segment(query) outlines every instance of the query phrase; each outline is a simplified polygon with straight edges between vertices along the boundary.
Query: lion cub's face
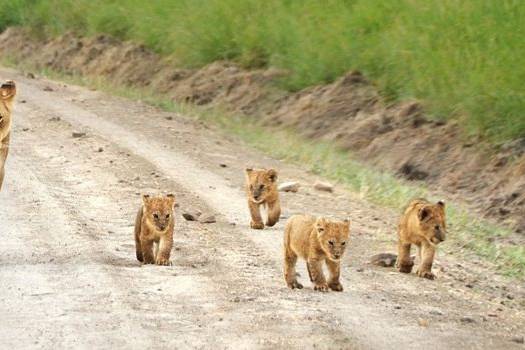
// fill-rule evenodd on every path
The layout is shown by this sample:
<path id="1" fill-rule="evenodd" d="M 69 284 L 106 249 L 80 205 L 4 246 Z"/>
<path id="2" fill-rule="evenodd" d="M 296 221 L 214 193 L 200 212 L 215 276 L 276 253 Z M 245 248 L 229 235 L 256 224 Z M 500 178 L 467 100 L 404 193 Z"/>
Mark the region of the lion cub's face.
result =
<path id="1" fill-rule="evenodd" d="M 276 170 L 272 169 L 254 169 L 248 168 L 245 170 L 246 176 L 246 183 L 248 195 L 250 200 L 256 203 L 260 203 L 264 202 L 269 194 L 275 191 L 275 187 L 277 179 L 277 174 Z"/>
<path id="2" fill-rule="evenodd" d="M 331 221 L 321 217 L 316 220 L 315 225 L 321 247 L 331 261 L 339 261 L 344 254 L 347 246 L 350 232 L 350 221 L 346 220 L 342 222 L 336 221 Z"/>
<path id="3" fill-rule="evenodd" d="M 0 128 L 4 126 L 8 122 L 13 106 L 14 98 L 16 94 L 16 84 L 12 81 L 7 81 L 0 86 Z"/>
<path id="4" fill-rule="evenodd" d="M 148 195 L 143 195 L 143 214 L 147 221 L 154 226 L 157 230 L 162 232 L 166 230 L 173 219 L 173 211 L 175 203 L 175 198 L 173 194 L 169 194 L 165 196 L 151 197 Z"/>
<path id="5" fill-rule="evenodd" d="M 444 201 L 440 201 L 435 204 L 430 204 L 426 205 L 419 209 L 418 214 L 419 224 L 421 232 L 420 233 L 428 239 L 431 243 L 438 244 L 446 239 L 445 206 Z"/>

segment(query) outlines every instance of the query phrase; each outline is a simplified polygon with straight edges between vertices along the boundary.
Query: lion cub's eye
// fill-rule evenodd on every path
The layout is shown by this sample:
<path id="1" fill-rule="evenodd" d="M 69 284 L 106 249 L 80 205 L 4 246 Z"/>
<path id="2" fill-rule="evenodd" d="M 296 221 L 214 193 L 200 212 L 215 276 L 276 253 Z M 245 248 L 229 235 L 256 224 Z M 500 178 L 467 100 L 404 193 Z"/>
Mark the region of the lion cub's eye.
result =
<path id="1" fill-rule="evenodd" d="M 170 216 L 169 212 L 167 215 L 166 213 L 166 218 L 169 218 Z"/>
<path id="2" fill-rule="evenodd" d="M 435 230 L 439 230 L 440 229 L 439 225 L 435 225 Z"/>
<path id="3" fill-rule="evenodd" d="M 159 218 L 158 214 L 154 213 L 156 214 L 153 214 L 153 216 L 156 220 L 157 219 Z"/>
<path id="4" fill-rule="evenodd" d="M 342 247 L 343 246 L 347 243 L 343 241 L 344 242 L 341 242 Z"/>
<path id="5" fill-rule="evenodd" d="M 264 185 L 260 185 L 259 188 L 261 190 L 263 190 L 265 186 Z"/>
<path id="6" fill-rule="evenodd" d="M 328 243 L 332 246 L 334 245 L 334 241 L 330 240 Z"/>

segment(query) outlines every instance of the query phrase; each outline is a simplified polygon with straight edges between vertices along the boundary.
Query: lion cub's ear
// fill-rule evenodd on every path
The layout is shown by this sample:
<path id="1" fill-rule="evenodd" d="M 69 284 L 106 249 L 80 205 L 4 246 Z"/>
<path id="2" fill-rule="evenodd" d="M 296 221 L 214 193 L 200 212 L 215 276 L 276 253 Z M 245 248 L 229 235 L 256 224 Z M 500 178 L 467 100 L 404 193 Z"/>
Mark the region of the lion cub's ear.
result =
<path id="1" fill-rule="evenodd" d="M 423 221 L 430 217 L 430 210 L 428 208 L 424 207 L 420 209 L 418 213 L 418 217 L 420 221 Z"/>
<path id="2" fill-rule="evenodd" d="M 344 225 L 345 223 L 349 230 L 351 224 L 351 220 L 349 218 L 345 218 L 343 221 Z"/>
<path id="3" fill-rule="evenodd" d="M 175 205 L 175 195 L 170 193 L 166 195 L 166 198 L 168 198 L 169 202 L 172 207 Z"/>
<path id="4" fill-rule="evenodd" d="M 146 194 L 142 195 L 142 200 L 144 205 L 147 205 L 149 202 L 150 196 L 151 195 Z"/>
<path id="5" fill-rule="evenodd" d="M 443 208 L 445 208 L 445 202 L 443 200 L 439 200 L 437 203 L 437 205 Z"/>
<path id="6" fill-rule="evenodd" d="M 321 217 L 317 219 L 315 223 L 315 227 L 318 233 L 318 236 L 320 236 L 325 233 L 326 227 L 326 220 L 322 217 Z"/>
<path id="7" fill-rule="evenodd" d="M 11 105 L 13 101 L 16 94 L 16 86 L 14 82 L 9 80 L 4 83 L 0 86 L 0 98 L 5 101 L 8 105 L 8 108 L 11 109 L 12 105 Z"/>
<path id="8" fill-rule="evenodd" d="M 271 169 L 267 170 L 267 173 L 271 181 L 274 182 L 277 180 L 278 174 L 277 176 L 277 171 L 274 169 Z"/>

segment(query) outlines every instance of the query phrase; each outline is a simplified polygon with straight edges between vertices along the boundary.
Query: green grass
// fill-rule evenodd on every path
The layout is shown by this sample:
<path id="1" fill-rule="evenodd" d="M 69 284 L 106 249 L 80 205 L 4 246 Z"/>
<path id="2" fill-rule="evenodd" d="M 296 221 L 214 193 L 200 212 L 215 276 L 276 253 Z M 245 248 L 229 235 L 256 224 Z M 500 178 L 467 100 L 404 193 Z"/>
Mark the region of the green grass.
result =
<path id="1" fill-rule="evenodd" d="M 158 52 L 172 57 L 182 66 L 198 67 L 219 59 L 232 59 L 247 67 L 274 66 L 289 70 L 292 74 L 280 83 L 286 88 L 294 91 L 317 83 L 329 82 L 351 69 L 359 69 L 374 80 L 384 95 L 393 100 L 415 97 L 424 101 L 433 118 L 460 120 L 467 134 L 479 135 L 498 142 L 525 136 L 525 39 L 525 1 L 519 0 L 282 0 L 164 0 L 150 1 L 126 0 L 0 0 L 0 29 L 15 24 L 29 26 L 37 35 L 55 35 L 71 30 L 81 34 L 107 33 L 119 38 L 137 41 Z"/>
<path id="2" fill-rule="evenodd" d="M 255 123 L 248 118 L 224 113 L 217 109 L 212 110 L 174 103 L 170 97 L 161 95 L 143 88 L 139 89 L 113 84 L 103 78 L 93 78 L 67 75 L 53 70 L 43 70 L 41 74 L 64 81 L 90 87 L 135 100 L 143 101 L 155 106 L 216 125 L 229 135 L 234 135 L 247 144 L 263 152 L 283 161 L 296 164 L 314 173 L 337 182 L 362 198 L 378 205 L 397 210 L 405 206 L 409 200 L 415 197 L 426 197 L 432 200 L 433 194 L 422 186 L 402 181 L 389 174 L 380 172 L 352 159 L 348 152 L 341 150 L 331 143 L 307 140 L 290 130 L 276 130 L 263 127 Z M 447 218 L 449 239 L 442 249 L 455 254 L 462 254 L 470 251 L 490 261 L 502 274 L 523 279 L 525 275 L 525 246 L 496 243 L 502 238 L 508 237 L 513 232 L 469 213 L 466 208 L 457 203 L 447 203 Z M 22 68 L 21 63 L 15 64 L 4 59 L 5 64 Z M 31 70 L 35 67 L 25 66 Z"/>

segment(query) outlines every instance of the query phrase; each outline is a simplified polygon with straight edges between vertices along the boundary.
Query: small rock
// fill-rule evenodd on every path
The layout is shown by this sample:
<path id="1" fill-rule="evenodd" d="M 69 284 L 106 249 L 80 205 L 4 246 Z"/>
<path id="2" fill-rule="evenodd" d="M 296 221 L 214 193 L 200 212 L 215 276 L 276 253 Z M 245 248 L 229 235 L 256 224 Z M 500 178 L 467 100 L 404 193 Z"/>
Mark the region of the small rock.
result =
<path id="1" fill-rule="evenodd" d="M 86 136 L 86 133 L 84 132 L 78 132 L 74 131 L 73 133 L 72 131 L 72 137 L 75 138 L 80 138 Z"/>
<path id="2" fill-rule="evenodd" d="M 315 187 L 313 188 L 320 191 L 333 192 L 333 185 L 327 182 L 316 181 L 313 186 Z"/>
<path id="3" fill-rule="evenodd" d="M 51 87 L 49 86 L 48 86 L 47 86 L 42 89 L 45 91 L 49 91 L 50 92 L 55 90 Z"/>
<path id="4" fill-rule="evenodd" d="M 182 216 L 188 221 L 197 221 L 201 215 L 201 212 L 197 210 L 189 210 L 182 213 Z"/>
<path id="5" fill-rule="evenodd" d="M 30 130 L 29 128 L 23 128 L 22 131 L 26 132 Z"/>
<path id="6" fill-rule="evenodd" d="M 26 72 L 26 77 L 29 79 L 35 79 L 36 77 L 34 73 L 30 72 L 28 72 L 27 74 Z"/>
<path id="7" fill-rule="evenodd" d="M 397 259 L 397 255 L 396 254 L 386 253 L 381 253 L 375 255 L 370 258 L 370 263 L 377 266 L 384 267 L 393 267 L 395 264 Z"/>
<path id="8" fill-rule="evenodd" d="M 473 317 L 469 316 L 465 316 L 461 317 L 460 321 L 463 323 L 475 323 L 475 319 Z"/>
<path id="9" fill-rule="evenodd" d="M 215 223 L 216 221 L 216 219 L 214 215 L 203 215 L 199 218 L 199 222 L 202 223 Z"/>
<path id="10" fill-rule="evenodd" d="M 437 316 L 442 316 L 443 314 L 443 312 L 439 310 L 435 309 L 433 311 L 432 309 L 429 313 L 432 315 Z"/>
<path id="11" fill-rule="evenodd" d="M 103 147 L 99 147 L 98 150 L 99 153 L 102 153 L 104 151 Z"/>
<path id="12" fill-rule="evenodd" d="M 168 116 L 164 118 L 167 120 L 173 120 L 173 117 L 172 116 Z"/>
<path id="13" fill-rule="evenodd" d="M 362 272 L 365 270 L 361 267 L 359 268 L 358 269 L 357 267 L 356 272 Z"/>
<path id="14" fill-rule="evenodd" d="M 23 100 L 20 100 L 19 103 L 21 103 L 25 104 L 27 102 L 24 98 Z"/>
<path id="15" fill-rule="evenodd" d="M 519 344 L 523 344 L 525 343 L 525 339 L 524 336 L 515 336 L 511 338 L 511 342 L 512 341 Z"/>
<path id="16" fill-rule="evenodd" d="M 394 308 L 395 309 L 399 310 L 399 309 L 403 308 L 399 305 L 395 305 Z"/>
<path id="17" fill-rule="evenodd" d="M 55 117 L 53 117 L 49 119 L 49 121 L 56 122 L 61 121 L 61 118 L 57 116 Z"/>
<path id="18" fill-rule="evenodd" d="M 220 163 L 219 166 L 223 168 L 226 168 L 227 166 L 228 165 L 224 163 Z"/>
<path id="19" fill-rule="evenodd" d="M 285 192 L 298 192 L 300 185 L 298 182 L 296 182 L 290 181 L 292 182 L 287 182 L 281 183 L 278 187 L 278 191 Z"/>

